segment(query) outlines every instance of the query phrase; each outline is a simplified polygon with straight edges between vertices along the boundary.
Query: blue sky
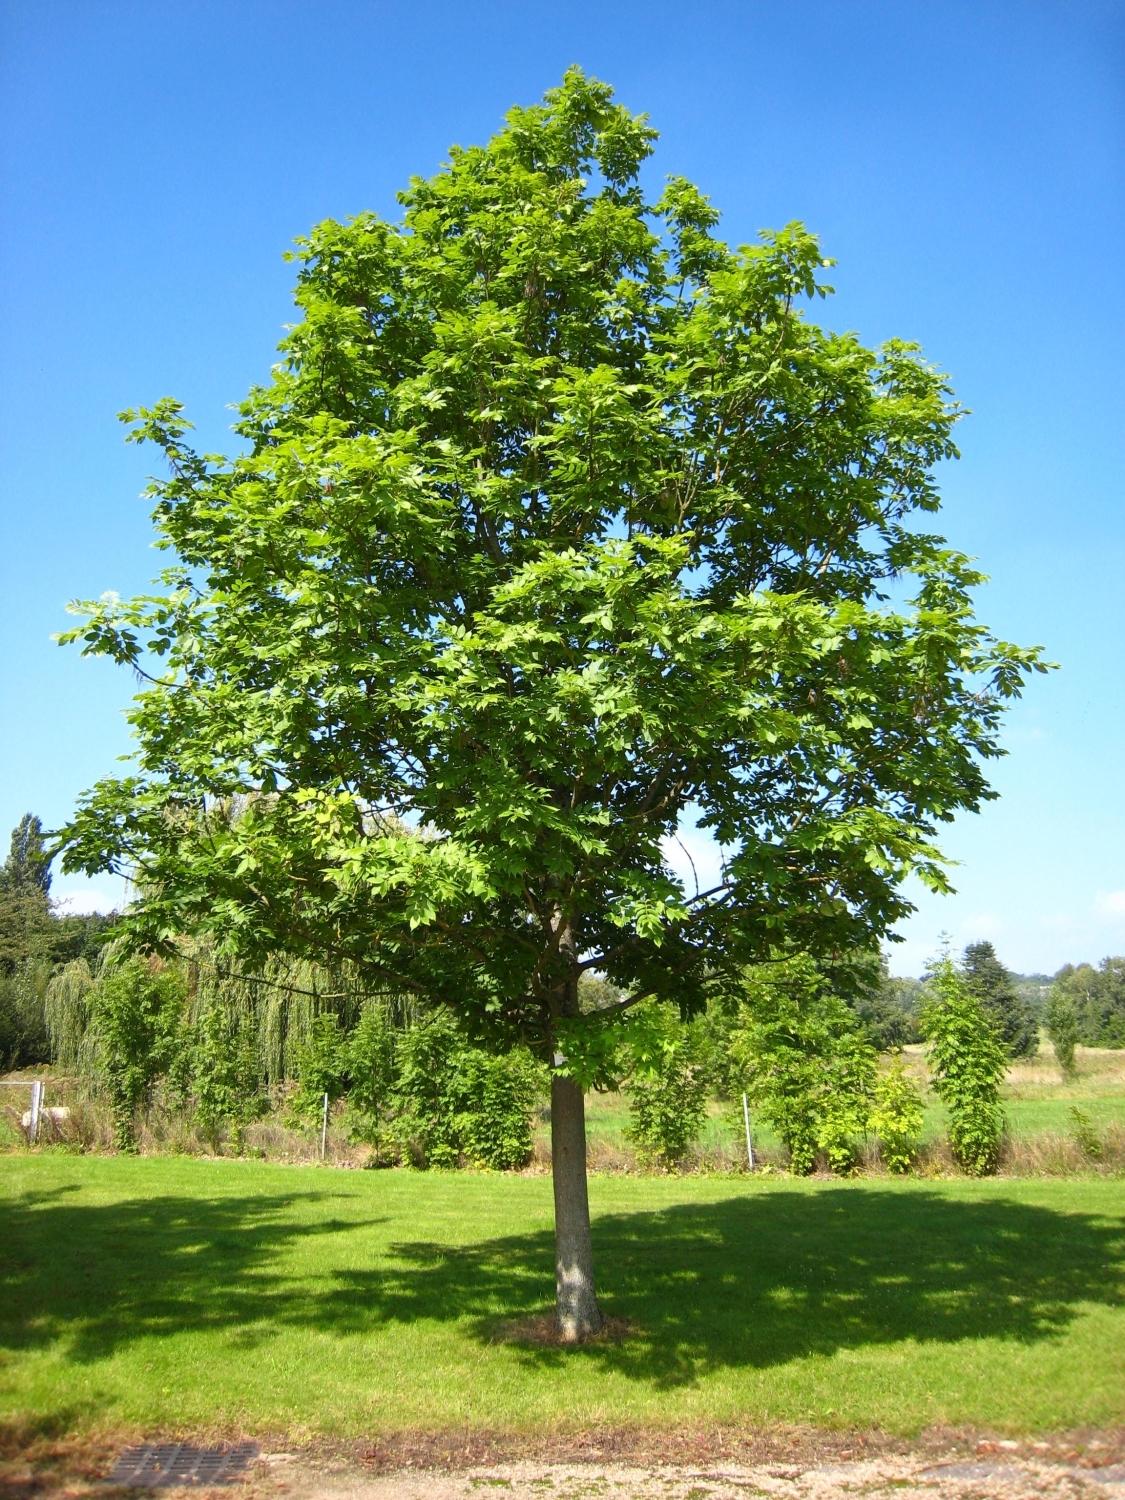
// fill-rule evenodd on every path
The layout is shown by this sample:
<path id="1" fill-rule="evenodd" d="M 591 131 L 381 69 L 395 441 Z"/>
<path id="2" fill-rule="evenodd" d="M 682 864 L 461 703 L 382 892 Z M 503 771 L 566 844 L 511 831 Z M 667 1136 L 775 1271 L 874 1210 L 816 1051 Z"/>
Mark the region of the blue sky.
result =
<path id="1" fill-rule="evenodd" d="M 873 343 L 891 335 L 918 338 L 974 414 L 959 429 L 963 461 L 944 472 L 944 532 L 992 575 L 979 614 L 1007 639 L 1044 643 L 1063 670 L 1033 684 L 1008 721 L 1009 756 L 994 769 L 1001 800 L 946 833 L 960 894 L 943 901 L 923 894 L 891 961 L 896 972 L 917 973 L 945 930 L 955 945 L 988 936 L 1008 966 L 1028 972 L 1125 951 L 1125 712 L 1121 652 L 1125 634 L 1125 543 L 1121 382 L 1125 10 L 1112 3 L 946 0 L 941 4 L 792 0 L 625 4 L 509 0 L 345 2 L 6 0 L 0 7 L 0 316 L 0 504 L 2 508 L 0 838 L 29 809 L 54 826 L 128 747 L 122 712 L 134 687 L 127 675 L 53 646 L 69 597 L 142 591 L 158 565 L 140 492 L 155 456 L 123 445 L 115 411 L 171 393 L 185 401 L 205 447 L 222 448 L 233 402 L 266 373 L 291 306 L 284 248 L 316 221 L 371 209 L 393 217 L 397 188 L 440 165 L 449 143 L 485 140 L 510 104 L 532 102 L 574 61 L 609 82 L 662 131 L 654 171 L 688 175 L 714 198 L 732 242 L 799 217 L 823 237 L 838 294 L 816 315 Z M 112 883 L 55 879 L 80 907 L 113 898 Z"/>

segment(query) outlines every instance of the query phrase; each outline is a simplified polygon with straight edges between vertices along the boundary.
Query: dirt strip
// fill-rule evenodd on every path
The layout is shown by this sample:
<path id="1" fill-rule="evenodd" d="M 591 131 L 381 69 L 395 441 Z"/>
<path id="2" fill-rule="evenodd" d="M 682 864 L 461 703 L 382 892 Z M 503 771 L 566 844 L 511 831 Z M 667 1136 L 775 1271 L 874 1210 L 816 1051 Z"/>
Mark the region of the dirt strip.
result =
<path id="1" fill-rule="evenodd" d="M 1026 1500 L 1057 1496 L 1070 1500 L 1125 1500 L 1125 1430 L 1056 1434 L 1043 1439 L 1019 1441 L 937 1429 L 908 1441 L 878 1432 L 829 1433 L 810 1429 L 775 1429 L 767 1432 L 715 1429 L 672 1433 L 648 1430 L 600 1430 L 543 1437 L 481 1432 L 401 1433 L 366 1442 L 287 1443 L 278 1436 L 256 1439 L 260 1452 L 246 1477 L 230 1485 L 134 1489 L 105 1484 L 118 1454 L 138 1435 L 83 1440 L 0 1433 L 0 1495 L 11 1500 L 135 1500 L 140 1495 L 222 1500 L 480 1500 L 492 1494 L 510 1500 L 743 1500 L 752 1496 L 813 1500 L 889 1500 L 909 1494 L 934 1500 Z M 233 1434 L 194 1434 L 193 1442 L 220 1445 L 238 1440 Z"/>

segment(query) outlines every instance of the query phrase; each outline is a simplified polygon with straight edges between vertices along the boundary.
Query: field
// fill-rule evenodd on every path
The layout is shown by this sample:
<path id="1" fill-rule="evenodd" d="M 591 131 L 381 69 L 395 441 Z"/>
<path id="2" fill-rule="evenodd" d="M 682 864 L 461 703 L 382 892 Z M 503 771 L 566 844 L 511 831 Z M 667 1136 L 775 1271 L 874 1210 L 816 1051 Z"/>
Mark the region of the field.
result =
<path id="1" fill-rule="evenodd" d="M 519 1320 L 548 1309 L 552 1287 L 551 1186 L 543 1176 L 344 1171 L 237 1161 L 79 1157 L 47 1150 L 0 1161 L 0 1410 L 6 1418 L 73 1431 L 233 1429 L 343 1435 L 463 1427 L 517 1431 L 722 1423 L 881 1427 L 905 1435 L 940 1422 L 1021 1434 L 1115 1422 L 1125 1408 L 1123 1281 L 1125 1210 L 1120 1181 L 1109 1178 L 919 1182 L 595 1176 L 590 1184 L 604 1308 L 627 1325 L 627 1336 L 566 1353 L 523 1339 Z"/>
<path id="2" fill-rule="evenodd" d="M 1075 1129 L 1070 1109 L 1078 1108 L 1096 1129 L 1125 1128 L 1125 1050 L 1078 1048 L 1078 1073 L 1072 1080 L 1062 1081 L 1049 1044 L 1044 1042 L 1038 1057 L 1010 1065 L 1002 1096 L 1017 1171 L 1040 1165 L 1023 1152 L 1035 1137 L 1049 1134 L 1069 1138 Z M 588 1127 L 592 1159 L 610 1166 L 623 1160 L 628 1151 L 625 1132 L 629 1117 L 628 1099 L 618 1094 L 594 1094 L 588 1104 Z M 699 1142 L 702 1154 L 741 1165 L 745 1149 L 740 1112 L 714 1105 Z M 905 1048 L 906 1067 L 921 1089 L 926 1102 L 923 1139 L 932 1143 L 946 1132 L 945 1108 L 931 1095 L 922 1046 Z M 753 1121 L 754 1148 L 780 1160 L 780 1145 L 772 1131 L 758 1119 Z"/>

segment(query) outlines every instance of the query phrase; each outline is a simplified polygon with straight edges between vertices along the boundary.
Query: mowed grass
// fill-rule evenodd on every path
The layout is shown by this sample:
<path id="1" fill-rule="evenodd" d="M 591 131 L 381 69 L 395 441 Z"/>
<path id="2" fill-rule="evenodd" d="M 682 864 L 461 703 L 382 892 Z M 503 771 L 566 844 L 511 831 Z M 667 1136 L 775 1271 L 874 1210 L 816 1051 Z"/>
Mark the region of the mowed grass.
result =
<path id="1" fill-rule="evenodd" d="M 590 1186 L 604 1308 L 634 1326 L 629 1338 L 568 1351 L 511 1342 L 506 1323 L 549 1308 L 552 1282 L 551 1185 L 545 1177 L 352 1171 L 176 1158 L 86 1158 L 50 1153 L 0 1156 L 0 1414 L 77 1431 L 129 1427 L 154 1433 L 209 1428 L 367 1435 L 410 1427 L 560 1430 L 593 1426 L 804 1423 L 873 1426 L 909 1433 L 932 1423 L 972 1424 L 1014 1434 L 1114 1422 L 1125 1411 L 1123 1281 L 1125 1199 L 1120 1179 L 929 1181 L 594 1177 Z"/>

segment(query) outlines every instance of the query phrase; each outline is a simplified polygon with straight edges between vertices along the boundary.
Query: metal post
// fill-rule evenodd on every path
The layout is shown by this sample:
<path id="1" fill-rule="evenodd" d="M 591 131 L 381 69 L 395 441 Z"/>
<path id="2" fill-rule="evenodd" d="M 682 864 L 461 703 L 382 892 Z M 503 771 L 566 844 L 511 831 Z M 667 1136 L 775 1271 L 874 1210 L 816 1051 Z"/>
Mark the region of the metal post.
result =
<path id="1" fill-rule="evenodd" d="M 29 1135 L 29 1141 L 32 1145 L 36 1144 L 38 1136 L 43 1089 L 42 1081 L 37 1080 L 32 1083 L 31 1105 Z"/>
<path id="2" fill-rule="evenodd" d="M 329 1096 L 327 1090 L 323 1097 L 323 1111 L 320 1155 L 322 1160 L 326 1158 L 326 1150 L 329 1106 Z"/>
<path id="3" fill-rule="evenodd" d="M 743 1092 L 742 1097 L 748 1165 L 750 1170 L 754 1170 L 754 1160 L 752 1144 L 750 1120 L 747 1095 Z"/>

